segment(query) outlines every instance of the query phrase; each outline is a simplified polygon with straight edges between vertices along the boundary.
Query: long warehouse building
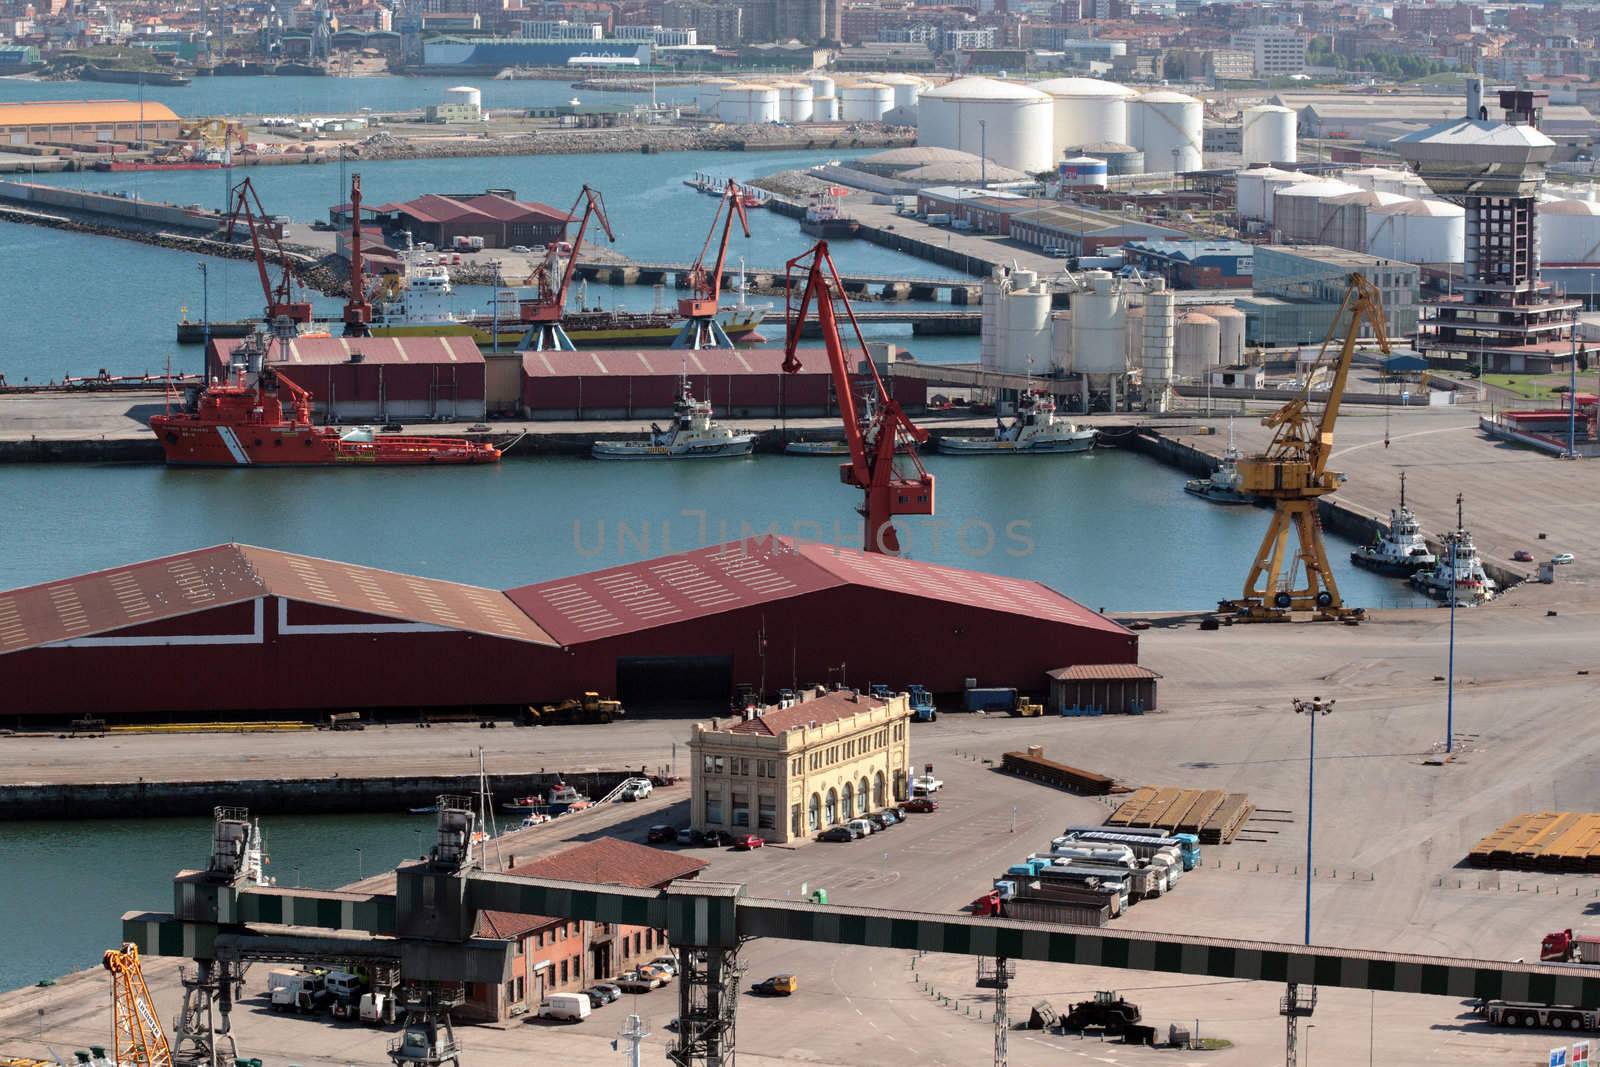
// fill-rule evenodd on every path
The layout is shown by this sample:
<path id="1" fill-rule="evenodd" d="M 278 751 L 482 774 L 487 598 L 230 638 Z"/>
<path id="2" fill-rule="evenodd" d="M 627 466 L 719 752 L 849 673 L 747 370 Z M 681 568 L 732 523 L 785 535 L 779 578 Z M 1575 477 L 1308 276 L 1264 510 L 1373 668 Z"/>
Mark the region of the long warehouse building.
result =
<path id="1" fill-rule="evenodd" d="M 723 706 L 739 682 L 776 689 L 811 683 L 925 685 L 935 692 L 959 692 L 966 677 L 1043 694 L 1051 670 L 1083 664 L 1136 663 L 1137 635 L 1041 584 L 778 537 L 764 536 L 501 591 L 244 545 L 227 544 L 0 593 L 0 683 L 7 695 L 7 726 L 93 715 L 108 718 L 310 717 L 350 710 L 393 716 L 445 711 L 499 714 L 593 690 L 639 705 L 676 703 L 698 713 Z"/>

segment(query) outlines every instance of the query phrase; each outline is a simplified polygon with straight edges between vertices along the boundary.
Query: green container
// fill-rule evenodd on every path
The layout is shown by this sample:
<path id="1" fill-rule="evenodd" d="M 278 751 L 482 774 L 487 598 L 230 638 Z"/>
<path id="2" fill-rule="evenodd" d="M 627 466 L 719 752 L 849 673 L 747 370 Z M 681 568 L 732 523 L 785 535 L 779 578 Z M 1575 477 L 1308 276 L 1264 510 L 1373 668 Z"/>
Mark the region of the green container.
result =
<path id="1" fill-rule="evenodd" d="M 815 890 L 811 894 L 811 902 L 818 904 L 828 904 L 828 895 L 826 890 L 820 888 Z"/>

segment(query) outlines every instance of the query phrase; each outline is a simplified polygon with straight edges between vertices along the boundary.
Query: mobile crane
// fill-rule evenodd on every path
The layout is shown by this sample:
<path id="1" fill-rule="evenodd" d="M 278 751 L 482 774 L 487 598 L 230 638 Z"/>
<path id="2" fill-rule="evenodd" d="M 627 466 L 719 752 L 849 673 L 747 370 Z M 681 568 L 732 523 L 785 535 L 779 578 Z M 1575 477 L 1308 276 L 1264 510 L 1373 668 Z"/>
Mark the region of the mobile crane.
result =
<path id="1" fill-rule="evenodd" d="M 267 325 L 291 330 L 312 320 L 313 308 L 309 301 L 297 299 L 293 277 L 279 237 L 269 231 L 266 236 L 272 241 L 282 272 L 276 284 L 270 278 L 262 238 L 269 217 L 266 213 L 251 180 L 247 177 L 233 188 L 229 215 L 226 224 L 226 241 L 232 243 L 237 223 L 242 219 L 249 233 L 253 254 L 265 300 L 264 314 Z"/>
<path id="2" fill-rule="evenodd" d="M 717 320 L 723 274 L 732 224 L 736 216 L 747 239 L 751 236 L 741 189 L 733 179 L 729 179 L 721 196 L 703 247 L 687 278 L 693 295 L 678 300 L 678 313 L 687 321 L 671 347 L 692 349 L 713 348 L 733 348 L 733 344 Z M 708 271 L 703 263 L 716 235 L 718 221 L 724 222 L 713 268 Z"/>
<path id="3" fill-rule="evenodd" d="M 571 251 L 563 268 L 553 243 L 544 261 L 537 269 L 538 296 L 520 303 L 520 320 L 529 326 L 521 348 L 540 351 L 557 350 L 571 351 L 576 348 L 562 326 L 568 290 L 591 218 L 597 218 L 608 239 L 614 243 L 615 238 L 605 212 L 603 197 L 598 191 L 584 184 L 569 214 L 569 219 L 577 213 L 579 205 L 584 205 L 578 232 L 571 243 Z"/>
<path id="4" fill-rule="evenodd" d="M 1274 513 L 1238 600 L 1224 601 L 1218 606 L 1245 621 L 1287 621 L 1295 611 L 1311 611 L 1321 620 L 1361 618 L 1365 609 L 1345 607 L 1327 556 L 1317 510 L 1317 499 L 1337 490 L 1344 476 L 1328 469 L 1337 419 L 1362 323 L 1367 323 L 1383 354 L 1391 353 L 1379 290 L 1359 273 L 1352 273 L 1340 308 L 1321 347 L 1316 366 L 1330 370 L 1326 401 L 1320 415 L 1312 413 L 1310 396 L 1315 374 L 1309 374 L 1303 391 L 1262 421 L 1276 432 L 1265 453 L 1238 459 L 1239 491 L 1274 501 Z M 1348 312 L 1348 326 L 1336 357 L 1329 361 L 1329 346 Z M 1292 528 L 1298 545 L 1291 555 L 1287 541 Z M 1303 567 L 1305 584 L 1296 586 L 1295 572 Z"/>
<path id="5" fill-rule="evenodd" d="M 923 466 L 914 448 L 928 439 L 927 432 L 913 423 L 887 389 L 873 362 L 828 250 L 825 239 L 809 251 L 787 262 L 785 287 L 787 306 L 784 372 L 793 374 L 802 369 L 798 345 L 813 302 L 828 358 L 851 459 L 840 467 L 842 483 L 862 489 L 865 499 L 858 509 L 865 519 L 864 551 L 898 555 L 901 546 L 892 521 L 896 514 L 930 515 L 934 514 L 934 478 Z M 840 333 L 839 312 L 841 308 L 851 327 L 861 357 L 871 378 L 864 411 L 859 410 L 853 387 L 848 351 Z M 897 469 L 897 458 L 906 457 L 909 469 Z"/>

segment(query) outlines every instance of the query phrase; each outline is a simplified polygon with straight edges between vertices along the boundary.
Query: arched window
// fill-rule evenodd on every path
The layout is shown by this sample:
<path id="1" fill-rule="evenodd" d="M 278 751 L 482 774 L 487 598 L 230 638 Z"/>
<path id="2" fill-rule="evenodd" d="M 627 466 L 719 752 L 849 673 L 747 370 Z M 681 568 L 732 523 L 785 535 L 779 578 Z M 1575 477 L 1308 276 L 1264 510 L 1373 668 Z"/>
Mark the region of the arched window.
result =
<path id="1" fill-rule="evenodd" d="M 831 787 L 826 797 L 824 816 L 826 824 L 832 826 L 838 822 L 838 793 Z"/>
<path id="2" fill-rule="evenodd" d="M 820 829 L 821 798 L 819 794 L 813 793 L 810 798 L 808 809 L 808 821 L 809 829 L 814 832 Z"/>
<path id="3" fill-rule="evenodd" d="M 863 776 L 860 780 L 857 790 L 857 795 L 861 814 L 865 816 L 873 809 L 870 800 L 869 782 L 867 778 Z"/>
<path id="4" fill-rule="evenodd" d="M 851 783 L 846 782 L 843 789 L 842 798 L 842 816 L 844 820 L 850 820 L 855 816 L 854 805 L 854 788 Z"/>
<path id="5" fill-rule="evenodd" d="M 874 797 L 875 795 L 877 807 L 883 808 L 889 805 L 886 780 L 882 770 L 876 773 Z"/>

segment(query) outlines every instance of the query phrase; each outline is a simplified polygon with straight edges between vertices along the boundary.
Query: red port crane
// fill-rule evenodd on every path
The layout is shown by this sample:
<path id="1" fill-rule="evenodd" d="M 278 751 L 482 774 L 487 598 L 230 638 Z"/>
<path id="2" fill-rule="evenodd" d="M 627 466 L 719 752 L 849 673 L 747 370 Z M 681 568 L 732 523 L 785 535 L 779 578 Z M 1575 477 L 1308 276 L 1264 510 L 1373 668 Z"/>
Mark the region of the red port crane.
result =
<path id="1" fill-rule="evenodd" d="M 563 328 L 561 320 L 565 312 L 567 293 L 591 217 L 597 218 L 608 239 L 614 243 L 615 238 L 605 212 L 603 197 L 598 191 L 584 184 L 568 219 L 577 213 L 579 204 L 584 206 L 578 231 L 571 244 L 571 251 L 563 268 L 560 264 L 556 246 L 551 246 L 545 262 L 538 267 L 538 297 L 520 302 L 521 321 L 530 325 L 521 347 L 534 350 L 571 350 L 575 347 Z M 560 271 L 559 285 L 554 283 L 552 264 Z"/>
<path id="2" fill-rule="evenodd" d="M 251 180 L 247 177 L 233 188 L 232 205 L 227 221 L 226 240 L 232 242 L 236 224 L 242 217 L 250 236 L 255 260 L 266 303 L 264 310 L 267 324 L 273 326 L 285 319 L 291 324 L 308 324 L 312 318 L 311 302 L 296 299 L 294 280 L 279 237 L 266 229 L 269 221 Z M 272 243 L 283 272 L 275 285 L 271 280 L 262 241 L 263 231 Z"/>
<path id="3" fill-rule="evenodd" d="M 895 515 L 932 515 L 934 511 L 934 477 L 924 469 L 914 448 L 927 440 L 928 433 L 913 423 L 888 391 L 872 360 L 825 241 L 819 241 L 809 252 L 788 261 L 786 279 L 787 317 L 784 372 L 795 373 L 803 368 L 798 356 L 801 335 L 813 302 L 828 358 L 851 457 L 840 469 L 842 483 L 862 489 L 866 497 L 858 510 L 865 517 L 864 550 L 897 555 L 901 547 L 892 521 Z M 859 411 L 851 379 L 850 356 L 840 332 L 839 308 L 850 323 L 858 350 L 872 378 L 864 411 Z M 803 288 L 795 287 L 798 275 L 804 275 Z M 900 456 L 910 462 L 897 470 Z"/>
<path id="4" fill-rule="evenodd" d="M 673 348 L 730 348 L 735 347 L 716 319 L 719 310 L 721 286 L 732 224 L 736 216 L 747 239 L 751 236 L 741 189 L 736 181 L 729 179 L 721 196 L 703 247 L 689 274 L 689 285 L 694 295 L 678 300 L 678 313 L 686 319 L 684 328 L 673 343 Z M 719 220 L 723 223 L 713 268 L 708 271 L 705 266 L 706 255 L 716 234 Z"/>
<path id="5" fill-rule="evenodd" d="M 371 304 L 367 297 L 362 248 L 361 207 L 361 178 L 359 173 L 353 173 L 351 180 L 350 200 L 352 215 L 352 224 L 350 250 L 350 273 L 349 294 L 343 312 L 343 336 L 348 337 L 367 337 L 371 335 L 370 327 L 373 311 Z"/>

